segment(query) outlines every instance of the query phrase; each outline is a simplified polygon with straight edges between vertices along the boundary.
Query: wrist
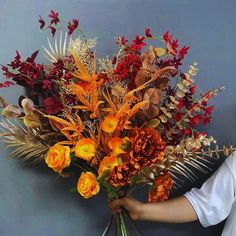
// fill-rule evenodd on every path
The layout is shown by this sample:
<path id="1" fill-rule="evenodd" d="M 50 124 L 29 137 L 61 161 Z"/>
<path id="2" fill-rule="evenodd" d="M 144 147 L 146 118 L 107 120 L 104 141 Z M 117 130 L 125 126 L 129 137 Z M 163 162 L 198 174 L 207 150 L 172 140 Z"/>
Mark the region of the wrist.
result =
<path id="1" fill-rule="evenodd" d="M 147 208 L 148 203 L 141 203 L 138 209 L 138 219 L 136 220 L 145 220 L 145 219 Z"/>

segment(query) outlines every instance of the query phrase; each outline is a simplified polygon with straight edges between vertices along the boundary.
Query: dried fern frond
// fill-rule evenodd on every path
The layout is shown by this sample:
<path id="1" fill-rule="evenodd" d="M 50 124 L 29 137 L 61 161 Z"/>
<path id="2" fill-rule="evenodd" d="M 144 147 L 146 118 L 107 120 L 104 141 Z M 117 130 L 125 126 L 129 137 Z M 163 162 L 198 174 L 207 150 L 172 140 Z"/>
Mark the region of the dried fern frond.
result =
<path id="1" fill-rule="evenodd" d="M 89 72 L 93 72 L 94 70 L 94 65 L 93 58 L 91 58 L 91 51 L 96 45 L 97 38 L 89 39 L 82 39 L 79 37 L 74 40 L 71 39 L 68 46 L 68 50 L 69 52 L 73 52 L 78 56 L 81 61 L 87 68 Z"/>
<path id="2" fill-rule="evenodd" d="M 48 141 L 50 138 L 50 134 L 45 135 L 41 135 L 38 130 L 31 130 L 29 131 L 18 122 L 14 120 L 14 123 L 9 120 L 2 120 L 0 123 L 0 137 L 7 145 L 7 147 L 11 147 L 15 149 L 11 152 L 11 157 L 22 158 L 25 160 L 29 160 L 30 159 L 34 162 L 38 162 L 42 160 L 47 152 L 50 146 L 49 147 Z"/>
<path id="3" fill-rule="evenodd" d="M 114 68 L 114 65 L 113 65 L 111 60 L 107 57 L 105 58 L 99 58 L 98 61 L 98 70 L 100 71 L 104 71 L 109 75 L 107 76 L 112 77 L 113 72 Z"/>

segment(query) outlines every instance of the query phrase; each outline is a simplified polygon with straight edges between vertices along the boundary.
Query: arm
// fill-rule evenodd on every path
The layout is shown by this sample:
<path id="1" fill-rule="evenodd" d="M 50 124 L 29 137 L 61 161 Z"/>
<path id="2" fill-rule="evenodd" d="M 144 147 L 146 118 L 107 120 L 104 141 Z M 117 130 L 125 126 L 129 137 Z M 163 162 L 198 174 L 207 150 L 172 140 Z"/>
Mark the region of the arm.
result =
<path id="1" fill-rule="evenodd" d="M 126 197 L 122 199 L 116 200 L 110 203 L 109 206 L 113 213 L 121 211 L 121 207 L 123 207 L 129 212 L 132 219 L 137 220 L 157 221 L 173 223 L 181 223 L 193 221 L 197 220 L 197 216 L 192 206 L 188 200 L 183 196 L 167 201 L 159 203 L 141 203 L 135 199 Z"/>
<path id="2" fill-rule="evenodd" d="M 129 211 L 130 215 L 134 220 L 138 219 L 142 220 L 157 221 L 177 223 L 194 221 L 198 218 L 201 224 L 205 227 L 219 223 L 227 217 L 235 200 L 236 192 L 235 185 L 236 187 L 236 177 L 235 173 L 236 167 L 236 154 L 228 157 L 226 161 L 222 165 L 203 185 L 200 189 L 193 189 L 184 196 L 163 202 L 159 203 L 143 203 L 131 198 L 125 198 L 114 201 L 110 203 L 110 207 L 113 213 L 120 211 L 122 206 Z"/>

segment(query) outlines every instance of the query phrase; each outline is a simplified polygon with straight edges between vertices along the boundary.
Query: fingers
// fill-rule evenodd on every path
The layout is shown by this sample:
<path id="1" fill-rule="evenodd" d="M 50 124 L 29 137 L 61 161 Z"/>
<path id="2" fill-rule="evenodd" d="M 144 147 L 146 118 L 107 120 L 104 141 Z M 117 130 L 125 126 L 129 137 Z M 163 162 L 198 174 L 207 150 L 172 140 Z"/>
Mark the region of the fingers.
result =
<path id="1" fill-rule="evenodd" d="M 119 200 L 114 200 L 110 202 L 109 201 L 109 205 L 108 203 L 110 209 L 112 213 L 116 213 L 121 211 L 121 207 L 123 206 L 123 199 L 117 199 Z"/>

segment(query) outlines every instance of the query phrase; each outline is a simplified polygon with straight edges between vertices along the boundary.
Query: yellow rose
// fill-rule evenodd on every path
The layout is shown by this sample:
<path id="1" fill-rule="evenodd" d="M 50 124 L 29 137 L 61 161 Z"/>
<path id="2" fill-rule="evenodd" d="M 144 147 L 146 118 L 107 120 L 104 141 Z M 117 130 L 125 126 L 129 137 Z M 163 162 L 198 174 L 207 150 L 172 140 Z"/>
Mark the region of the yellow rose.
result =
<path id="1" fill-rule="evenodd" d="M 106 156 L 101 162 L 99 166 L 98 172 L 99 176 L 102 176 L 105 171 L 109 171 L 111 172 L 114 168 L 114 167 L 119 165 L 120 161 L 118 157 L 114 156 Z"/>
<path id="2" fill-rule="evenodd" d="M 82 196 L 87 199 L 88 198 L 92 197 L 94 195 L 98 194 L 99 190 L 100 190 L 100 186 L 98 182 L 97 181 L 96 177 L 93 173 L 89 172 L 83 172 L 80 177 L 77 184 L 77 189 L 81 196 Z"/>
<path id="3" fill-rule="evenodd" d="M 70 150 L 69 146 L 63 146 L 59 144 L 56 144 L 50 148 L 45 159 L 46 163 L 47 163 L 48 167 L 52 168 L 55 172 L 61 173 L 64 168 L 69 166 L 71 161 L 70 154 Z"/>
<path id="4" fill-rule="evenodd" d="M 94 140 L 90 138 L 82 138 L 84 139 L 80 139 L 76 144 L 75 149 L 75 155 L 78 157 L 87 161 L 89 161 L 95 156 L 96 150 L 96 144 Z"/>

